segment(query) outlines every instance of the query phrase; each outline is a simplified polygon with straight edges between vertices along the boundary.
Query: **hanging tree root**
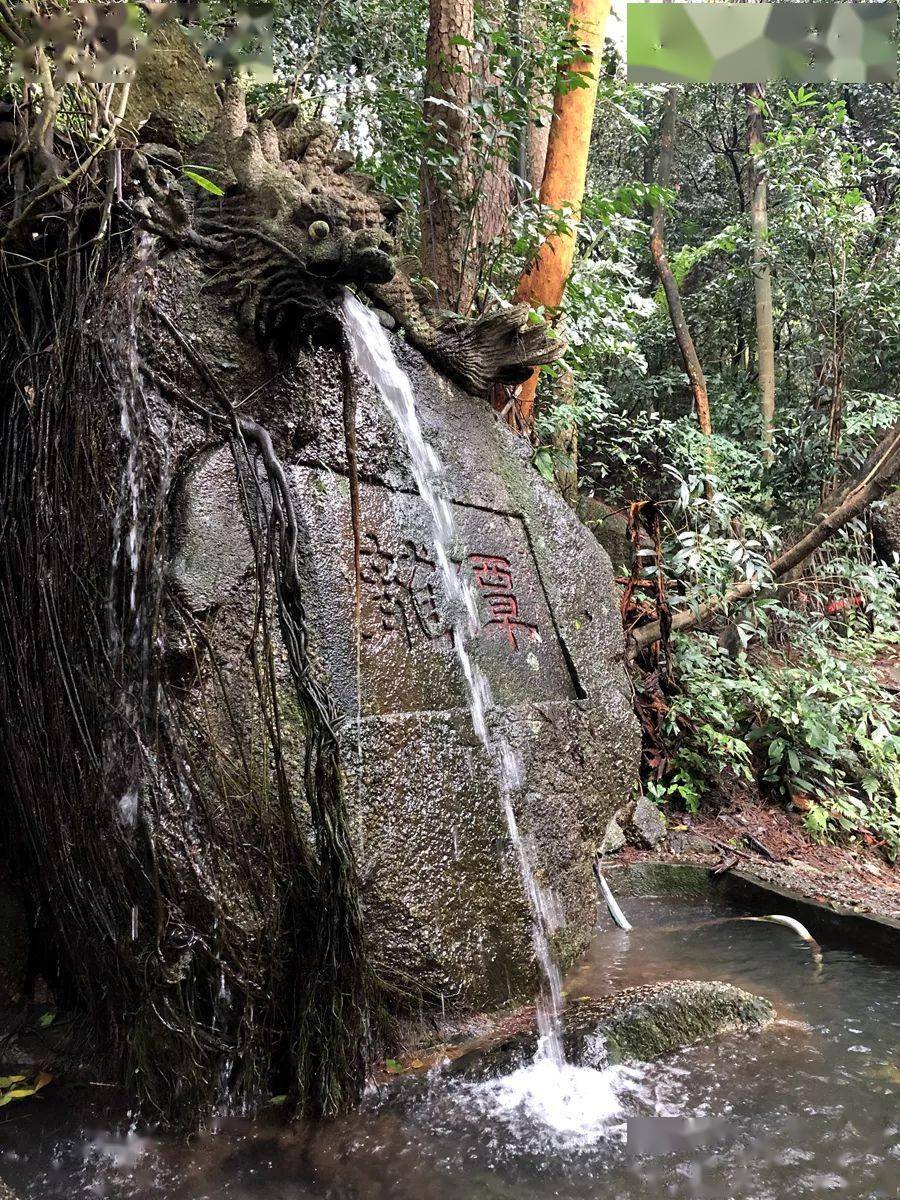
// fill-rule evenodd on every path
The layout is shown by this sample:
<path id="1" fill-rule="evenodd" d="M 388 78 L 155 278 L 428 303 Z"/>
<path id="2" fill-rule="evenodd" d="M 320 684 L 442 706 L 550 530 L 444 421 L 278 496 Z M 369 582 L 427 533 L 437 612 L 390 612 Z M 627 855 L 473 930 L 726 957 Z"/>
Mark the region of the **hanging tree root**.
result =
<path id="1" fill-rule="evenodd" d="M 273 564 L 279 620 L 295 693 L 306 728 L 305 789 L 315 836 L 318 877 L 318 924 L 321 940 L 314 950 L 303 946 L 301 959 L 310 963 L 310 977 L 297 979 L 293 1061 L 305 1065 L 298 1082 L 297 1108 L 318 1116 L 336 1115 L 358 1100 L 364 1081 L 367 1053 L 371 1043 L 370 1014 L 374 985 L 366 960 L 359 882 L 342 782 L 338 733 L 339 717 L 311 654 L 298 565 L 298 524 L 287 475 L 275 451 L 269 432 L 256 422 L 237 415 L 228 396 L 207 363 L 166 314 L 152 304 L 151 311 L 169 331 L 211 389 L 223 412 L 214 416 L 230 425 L 236 461 L 241 449 L 256 480 L 246 449 L 251 443 L 267 480 L 272 526 L 277 533 L 278 551 Z M 352 405 L 345 398 L 347 421 L 352 419 Z M 298 913 L 294 928 L 307 926 Z M 297 901 L 309 904 L 305 894 Z"/>

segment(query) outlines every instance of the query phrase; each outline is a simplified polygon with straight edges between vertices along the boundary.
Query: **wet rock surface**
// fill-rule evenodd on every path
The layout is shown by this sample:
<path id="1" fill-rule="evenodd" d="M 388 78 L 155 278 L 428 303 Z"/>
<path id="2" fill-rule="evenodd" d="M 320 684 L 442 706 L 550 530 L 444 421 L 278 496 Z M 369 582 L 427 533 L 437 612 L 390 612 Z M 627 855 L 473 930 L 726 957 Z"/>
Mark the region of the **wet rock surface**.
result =
<path id="1" fill-rule="evenodd" d="M 605 1038 L 610 1061 L 649 1061 L 684 1047 L 734 1032 L 757 1032 L 775 1019 L 774 1009 L 768 1001 L 727 983 L 712 981 L 688 981 L 632 988 L 611 997 L 574 1006 L 567 1024 L 567 1035 L 575 1044 L 584 1043 L 599 1033 Z"/>
<path id="2" fill-rule="evenodd" d="M 272 374 L 271 364 L 222 320 L 215 303 L 198 289 L 200 302 L 189 323 L 212 360 L 228 364 L 280 448 L 300 526 L 300 551 L 311 640 L 343 722 L 344 759 L 365 892 L 367 926 L 373 960 L 409 978 L 446 1009 L 487 1006 L 528 994 L 536 979 L 528 907 L 507 832 L 495 770 L 473 731 L 454 643 L 453 625 L 437 570 L 428 514 L 416 490 L 405 448 L 381 400 L 363 378 L 354 379 L 360 508 L 359 633 L 357 637 L 353 527 L 339 356 L 328 348 L 301 354 L 294 370 Z M 489 405 L 451 385 L 406 344 L 394 342 L 399 359 L 412 380 L 424 433 L 446 464 L 445 483 L 461 536 L 452 558 L 478 596 L 480 629 L 468 647 L 497 701 L 490 720 L 523 759 L 524 781 L 515 798 L 517 818 L 532 842 L 540 879 L 557 894 L 565 920 L 556 946 L 566 964 L 587 945 L 597 906 L 591 863 L 612 813 L 625 802 L 633 784 L 639 746 L 621 659 L 623 640 L 609 559 L 577 517 L 531 466 L 529 447 L 497 420 Z M 247 645 L 252 616 L 253 565 L 233 458 L 227 449 L 198 445 L 177 492 L 168 576 L 189 612 L 215 621 L 217 644 L 228 658 L 220 674 L 237 693 L 247 689 Z M 303 731 L 287 696 L 284 706 L 292 778 L 303 771 Z M 161 271 L 158 287 L 166 307 L 185 293 Z M 233 714 L 251 706 L 230 696 Z"/>

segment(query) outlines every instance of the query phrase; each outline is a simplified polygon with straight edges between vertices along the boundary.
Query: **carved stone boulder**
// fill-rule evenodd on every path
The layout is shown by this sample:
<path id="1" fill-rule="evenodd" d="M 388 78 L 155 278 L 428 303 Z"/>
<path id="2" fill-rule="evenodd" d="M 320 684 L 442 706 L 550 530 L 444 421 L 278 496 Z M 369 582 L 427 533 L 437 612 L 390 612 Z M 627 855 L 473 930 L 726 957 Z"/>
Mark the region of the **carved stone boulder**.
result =
<path id="1" fill-rule="evenodd" d="M 322 349 L 303 355 L 289 386 L 307 416 L 286 469 L 300 527 L 304 597 L 314 648 L 341 716 L 343 757 L 364 890 L 366 929 L 378 973 L 453 1009 L 487 1006 L 527 994 L 537 984 L 528 908 L 507 830 L 496 773 L 473 729 L 425 504 L 418 495 L 402 440 L 381 400 L 365 379 L 355 378 L 360 516 L 359 622 L 340 363 L 336 351 Z M 526 777 L 513 802 L 542 882 L 556 892 L 565 920 L 557 936 L 562 959 L 569 962 L 585 946 L 596 917 L 591 861 L 613 811 L 627 800 L 636 771 L 639 741 L 621 660 L 623 639 L 609 559 L 580 521 L 531 466 L 527 444 L 510 433 L 483 400 L 472 398 L 438 375 L 415 350 L 397 340 L 395 348 L 413 383 L 425 435 L 441 455 L 459 536 L 453 561 L 476 589 L 481 627 L 469 650 L 488 679 L 496 704 L 490 719 L 522 758 Z M 241 505 L 231 453 L 222 448 L 198 454 L 181 487 L 168 577 L 192 612 L 216 612 L 218 630 L 230 630 L 234 671 L 249 637 L 246 598 L 253 576 L 252 550 L 239 518 Z M 303 733 L 296 731 L 293 771 L 302 772 Z M 216 355 L 229 354 L 209 332 Z"/>

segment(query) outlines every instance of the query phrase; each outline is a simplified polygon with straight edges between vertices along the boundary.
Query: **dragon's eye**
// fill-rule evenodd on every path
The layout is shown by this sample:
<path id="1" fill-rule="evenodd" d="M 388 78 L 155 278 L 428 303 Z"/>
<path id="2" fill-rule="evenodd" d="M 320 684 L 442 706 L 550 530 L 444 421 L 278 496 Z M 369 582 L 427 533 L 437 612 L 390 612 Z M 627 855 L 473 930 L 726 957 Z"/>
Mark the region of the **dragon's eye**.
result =
<path id="1" fill-rule="evenodd" d="M 308 230 L 309 237 L 314 241 L 321 241 L 329 235 L 330 231 L 330 225 L 324 220 L 320 219 L 314 221 L 309 225 Z"/>

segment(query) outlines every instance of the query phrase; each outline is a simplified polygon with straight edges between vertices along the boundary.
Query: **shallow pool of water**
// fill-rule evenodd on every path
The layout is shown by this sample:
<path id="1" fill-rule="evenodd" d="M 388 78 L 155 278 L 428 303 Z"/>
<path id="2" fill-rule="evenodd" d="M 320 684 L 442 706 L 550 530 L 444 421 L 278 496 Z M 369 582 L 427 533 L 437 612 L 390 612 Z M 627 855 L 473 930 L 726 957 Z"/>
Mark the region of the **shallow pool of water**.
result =
<path id="1" fill-rule="evenodd" d="M 634 984 L 684 978 L 725 980 L 769 997 L 778 1012 L 777 1024 L 757 1036 L 732 1036 L 645 1068 L 600 1068 L 582 1063 L 560 1075 L 549 1062 L 494 1081 L 449 1080 L 439 1073 L 368 1095 L 363 1113 L 325 1127 L 290 1131 L 234 1121 L 188 1143 L 118 1133 L 95 1096 L 86 1107 L 76 1091 L 49 1088 L 42 1099 L 10 1106 L 0 1125 L 0 1174 L 27 1200 L 83 1200 L 101 1195 L 114 1200 L 308 1200 L 528 1200 L 698 1196 L 782 1200 L 832 1195 L 865 1200 L 900 1197 L 900 971 L 849 951 L 824 949 L 819 963 L 807 944 L 784 927 L 733 920 L 736 911 L 705 899 L 669 898 L 625 901 L 633 931 L 602 928 L 587 957 L 567 981 L 569 996 L 597 995 Z"/>

